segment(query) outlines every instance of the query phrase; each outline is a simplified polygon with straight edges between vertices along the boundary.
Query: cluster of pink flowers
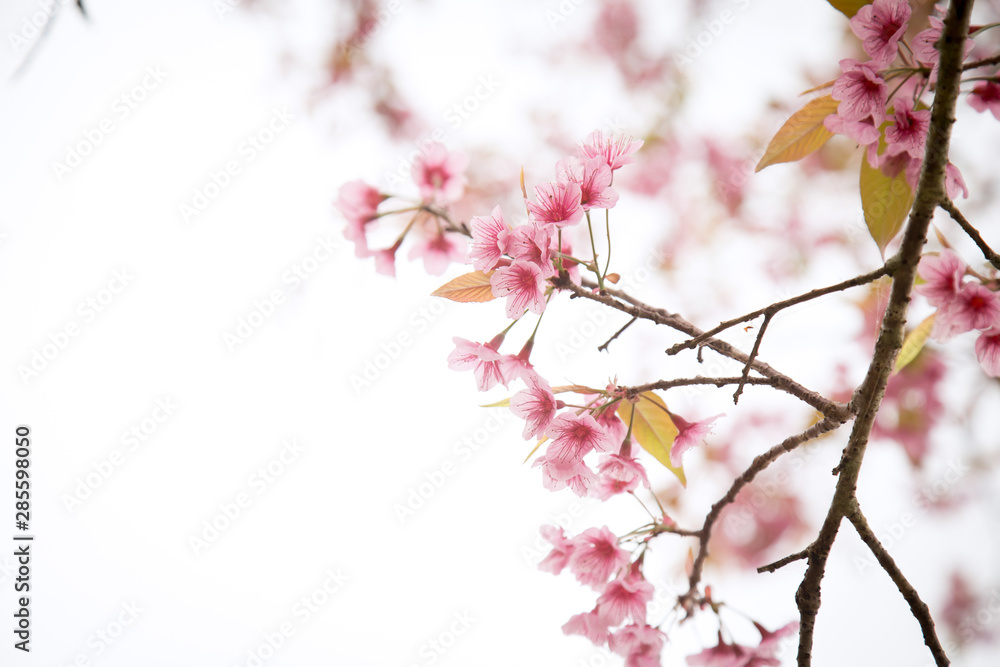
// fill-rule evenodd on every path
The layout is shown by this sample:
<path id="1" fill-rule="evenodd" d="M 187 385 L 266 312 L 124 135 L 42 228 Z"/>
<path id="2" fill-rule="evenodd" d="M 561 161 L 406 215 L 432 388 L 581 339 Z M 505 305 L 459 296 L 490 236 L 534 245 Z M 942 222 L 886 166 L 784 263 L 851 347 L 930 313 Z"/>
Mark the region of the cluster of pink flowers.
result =
<path id="1" fill-rule="evenodd" d="M 571 278 L 576 278 L 576 264 L 566 256 L 572 252 L 568 241 L 562 238 L 561 230 L 577 225 L 592 208 L 611 209 L 619 197 L 611 186 L 614 171 L 633 160 L 630 156 L 641 147 L 642 141 L 606 138 L 601 132 L 594 132 L 580 148 L 579 154 L 560 161 L 556 166 L 557 180 L 535 186 L 536 201 L 526 201 L 529 222 L 511 228 L 506 224 L 500 206 L 495 207 L 490 216 L 473 217 L 471 221 L 472 243 L 469 255 L 476 270 L 489 273 L 493 295 L 507 298 L 507 316 L 515 320 L 528 311 L 541 315 L 546 304 L 547 281 L 558 273 L 560 268 L 570 271 Z"/>
<path id="2" fill-rule="evenodd" d="M 930 16 L 930 27 L 917 34 L 905 51 L 900 49 L 912 14 L 907 0 L 875 0 L 872 4 L 863 6 L 849 22 L 870 60 L 863 62 L 850 58 L 839 61 L 842 73 L 833 84 L 832 97 L 839 102 L 837 113 L 826 117 L 824 124 L 829 131 L 845 135 L 867 148 L 867 161 L 891 177 L 904 172 L 911 188 L 915 188 L 922 164 L 931 111 L 920 108 L 920 95 L 935 78 L 940 55 L 935 45 L 941 36 L 943 24 L 939 17 Z M 992 99 L 1000 90 L 984 85 L 976 87 L 969 98 L 970 105 L 978 109 L 990 108 L 995 114 L 1000 114 L 1000 96 L 993 105 Z M 968 196 L 967 188 L 957 167 L 948 162 L 946 188 L 949 197 Z M 891 95 L 889 80 L 901 76 L 907 76 Z M 888 69 L 899 57 L 903 62 L 902 67 Z M 970 39 L 966 45 L 966 56 L 972 50 L 973 44 Z"/>
<path id="3" fill-rule="evenodd" d="M 915 287 L 915 291 L 926 297 L 929 303 L 937 309 L 931 337 L 939 341 L 945 341 L 956 335 L 975 330 L 981 332 L 975 346 L 977 356 L 981 365 L 990 376 L 1000 377 L 1000 295 L 996 292 L 997 280 L 986 280 L 977 275 L 949 248 L 936 255 L 924 255 L 918 267 L 918 273 L 925 282 Z M 965 281 L 966 275 L 971 275 L 973 280 Z"/>
<path id="4" fill-rule="evenodd" d="M 413 231 L 421 237 L 410 247 L 409 259 L 423 258 L 425 271 L 432 275 L 442 275 L 451 262 L 464 262 L 466 255 L 466 243 L 457 230 L 452 230 L 438 208 L 462 199 L 466 182 L 465 171 L 468 161 L 462 153 L 450 153 L 439 143 L 429 143 L 420 152 L 411 169 L 412 178 L 419 191 L 419 200 L 400 208 L 379 212 L 382 203 L 393 197 L 358 179 L 341 185 L 335 204 L 347 220 L 344 237 L 355 244 L 356 257 L 374 257 L 377 272 L 395 277 L 395 256 L 407 235 Z M 368 228 L 382 217 L 413 213 L 413 217 L 395 242 L 388 247 L 375 250 L 369 249 Z M 394 197 L 405 202 L 403 197 Z"/>

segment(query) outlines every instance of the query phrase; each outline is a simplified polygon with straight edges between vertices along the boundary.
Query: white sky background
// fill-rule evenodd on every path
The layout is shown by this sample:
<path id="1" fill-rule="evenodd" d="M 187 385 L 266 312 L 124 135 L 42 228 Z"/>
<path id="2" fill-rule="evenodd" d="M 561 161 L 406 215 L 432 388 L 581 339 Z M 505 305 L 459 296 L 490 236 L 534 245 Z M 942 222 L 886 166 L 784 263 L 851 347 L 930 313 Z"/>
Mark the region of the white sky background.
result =
<path id="1" fill-rule="evenodd" d="M 569 577 L 540 573 L 521 551 L 534 545 L 539 525 L 573 511 L 571 534 L 604 522 L 626 530 L 643 521 L 637 505 L 599 506 L 542 490 L 538 474 L 520 463 L 528 450 L 514 418 L 480 409 L 471 376 L 446 370 L 452 335 L 484 340 L 504 326 L 501 307 L 464 307 L 427 296 L 442 281 L 401 260 L 396 281 L 375 274 L 371 263 L 356 260 L 331 203 L 341 183 L 361 176 L 373 181 L 398 162 L 398 152 L 372 133 L 368 118 L 345 124 L 358 100 L 333 98 L 319 112 L 306 107 L 308 72 L 280 64 L 291 42 L 298 57 L 318 59 L 329 35 L 329 12 L 295 2 L 275 15 L 235 12 L 220 20 L 209 2 L 90 2 L 90 22 L 67 7 L 26 71 L 0 89 L 0 355 L 0 424 L 8 444 L 18 423 L 33 430 L 32 655 L 11 650 L 11 549 L 0 548 L 1 665 L 248 665 L 248 653 L 289 622 L 294 632 L 264 665 L 430 666 L 427 641 L 446 637 L 457 616 L 475 620 L 433 664 L 477 666 L 610 664 L 582 638 L 564 636 L 558 628 L 573 614 L 589 610 L 594 596 Z M 502 142 L 542 165 L 517 120 L 536 100 L 579 99 L 584 82 L 592 96 L 569 121 L 580 138 L 618 110 L 600 94 L 600 80 L 552 80 L 523 45 L 552 36 L 541 3 L 403 3 L 374 47 L 396 53 L 407 94 L 433 116 L 470 93 L 482 75 L 502 81 L 495 99 L 449 137 L 449 144 Z M 774 69 L 792 52 L 822 63 L 817 43 L 837 17 L 828 9 L 800 16 L 785 2 L 787 51 L 734 60 L 731 55 L 758 43 L 764 19 L 779 3 L 753 4 L 699 62 L 706 80 L 725 81 L 696 94 L 724 93 L 696 122 L 738 128 L 766 104 L 753 98 L 751 71 Z M 882 623 L 899 622 L 889 648 L 855 601 L 830 594 L 820 619 L 821 664 L 840 664 L 838 656 L 878 655 L 917 667 L 926 656 L 897 596 L 876 573 L 860 580 L 849 563 L 827 578 L 889 602 L 870 609 Z M 791 599 L 799 569 L 732 596 L 740 607 L 775 628 L 796 617 Z M 241 170 L 203 212 L 186 224 L 177 209 L 233 159 Z M 251 502 L 218 538 L 196 556 L 188 540 L 243 493 Z M 231 352 L 222 338 L 277 291 L 281 301 L 246 342 Z M 61 180 L 51 168 L 107 118 L 112 123 L 91 155 Z M 455 473 L 403 524 L 392 507 L 442 469 Z M 408 345 L 358 393 L 349 380 L 402 336 Z M 299 598 L 315 595 L 332 571 L 348 581 L 308 618 L 296 611 Z M 241 146 L 275 119 L 276 110 L 293 118 L 253 159 Z M 133 450 L 122 434 L 147 422 L 164 400 L 178 407 Z M 23 1 L 5 6 L 2 33 L 17 32 L 39 5 Z M 88 475 L 111 466 L 111 475 L 70 511 L 64 500 Z M 122 613 L 123 605 L 142 609 L 110 646 L 95 638 Z M 17 373 L 44 345 L 66 342 L 27 383 Z M 278 459 L 290 439 L 302 449 L 265 485 L 254 472 Z M 665 653 L 664 665 L 699 649 L 698 639 L 683 631 Z M 775 78 L 766 93 L 787 97 L 801 90 L 800 80 Z M 146 79 L 146 96 L 124 117 L 119 100 Z M 315 258 L 315 271 L 294 285 L 287 273 Z M 17 62 L 6 36 L 0 49 L 6 75 Z M 591 8 L 584 2 L 570 20 L 589 30 Z M 0 489 L 12 484 L 12 455 L 5 455 Z M 476 452 L 457 444 L 470 435 L 484 442 Z M 107 300 L 93 317 L 85 304 L 90 298 Z M 497 414 L 504 426 L 482 439 Z M 153 86 L 149 71 L 166 73 Z M 12 513 L 7 490 L 2 515 Z M 710 625 L 701 640 L 714 644 Z"/>

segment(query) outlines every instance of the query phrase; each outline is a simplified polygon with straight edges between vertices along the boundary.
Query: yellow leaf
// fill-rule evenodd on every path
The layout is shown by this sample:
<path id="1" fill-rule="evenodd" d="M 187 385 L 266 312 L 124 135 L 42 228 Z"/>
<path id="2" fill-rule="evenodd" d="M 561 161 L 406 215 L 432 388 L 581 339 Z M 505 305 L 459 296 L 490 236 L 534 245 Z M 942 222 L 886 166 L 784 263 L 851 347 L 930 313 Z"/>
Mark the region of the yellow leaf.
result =
<path id="1" fill-rule="evenodd" d="M 853 17 L 861 7 L 872 3 L 868 0 L 828 0 L 829 4 L 849 18 Z"/>
<path id="2" fill-rule="evenodd" d="M 617 411 L 619 416 L 626 424 L 632 423 L 632 434 L 643 448 L 678 477 L 681 483 L 686 486 L 686 479 L 682 467 L 674 467 L 670 461 L 670 450 L 679 431 L 667 413 L 665 404 L 659 396 L 652 392 L 640 393 L 638 402 L 620 401 Z"/>
<path id="3" fill-rule="evenodd" d="M 524 462 L 527 462 L 534 453 L 538 450 L 540 446 L 548 440 L 548 436 L 543 436 L 536 444 L 536 445 L 526 457 Z"/>
<path id="4" fill-rule="evenodd" d="M 897 373 L 915 359 L 923 348 L 932 329 L 935 320 L 936 312 L 925 319 L 920 324 L 907 334 L 897 357 L 893 373 Z"/>
<path id="5" fill-rule="evenodd" d="M 906 179 L 904 170 L 892 178 L 886 176 L 880 169 L 871 167 L 863 154 L 860 172 L 860 191 L 865 220 L 871 235 L 878 247 L 883 258 L 885 249 L 902 227 L 913 201 L 913 193 Z"/>
<path id="6" fill-rule="evenodd" d="M 501 400 L 494 403 L 479 406 L 484 408 L 501 407 L 510 407 L 510 402 L 511 398 L 506 398 Z"/>
<path id="7" fill-rule="evenodd" d="M 789 118 L 772 139 L 755 170 L 759 171 L 773 164 L 797 161 L 817 150 L 833 135 L 824 125 L 824 119 L 837 111 L 839 103 L 828 95 L 812 100 Z"/>
<path id="8" fill-rule="evenodd" d="M 443 297 L 453 301 L 465 303 L 470 302 L 487 302 L 496 298 L 492 291 L 490 281 L 493 271 L 486 273 L 475 271 L 458 277 L 435 290 L 431 295 Z"/>

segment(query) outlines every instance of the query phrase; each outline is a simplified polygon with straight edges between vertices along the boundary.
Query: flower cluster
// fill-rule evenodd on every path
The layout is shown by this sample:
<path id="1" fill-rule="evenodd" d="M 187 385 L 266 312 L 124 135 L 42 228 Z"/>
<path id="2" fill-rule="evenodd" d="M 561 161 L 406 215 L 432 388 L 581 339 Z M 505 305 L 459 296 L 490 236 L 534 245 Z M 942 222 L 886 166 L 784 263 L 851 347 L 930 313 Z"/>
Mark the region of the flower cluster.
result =
<path id="1" fill-rule="evenodd" d="M 441 207 L 461 199 L 466 185 L 465 171 L 468 161 L 462 153 L 450 153 L 439 143 L 429 143 L 420 152 L 411 169 L 412 178 L 419 191 L 419 199 L 415 200 L 385 194 L 361 180 L 351 181 L 341 186 L 335 204 L 347 220 L 344 237 L 355 244 L 355 255 L 360 258 L 373 257 L 378 273 L 395 277 L 395 256 L 408 234 L 415 233 L 419 238 L 410 246 L 409 259 L 423 258 L 425 271 L 432 275 L 441 275 L 451 262 L 464 262 L 466 255 L 466 244 L 460 232 L 448 218 Z M 411 219 L 394 243 L 387 247 L 375 250 L 369 248 L 368 231 L 380 218 L 413 213 Z M 401 208 L 379 211 L 380 206 L 392 197 L 405 203 Z"/>
<path id="2" fill-rule="evenodd" d="M 1000 378 L 1000 296 L 997 292 L 998 281 L 978 275 L 969 267 L 949 248 L 936 255 L 924 255 L 918 267 L 918 273 L 925 282 L 915 287 L 915 291 L 927 298 L 928 302 L 937 309 L 930 337 L 940 341 L 946 341 L 956 335 L 976 330 L 981 332 L 975 346 L 977 356 L 982 367 L 991 376 Z M 973 280 L 965 281 L 966 276 L 971 276 Z"/>
<path id="3" fill-rule="evenodd" d="M 904 39 L 911 16 L 911 10 L 907 0 L 875 0 L 873 4 L 862 6 L 849 23 L 870 60 L 863 62 L 850 58 L 839 61 L 842 73 L 833 84 L 832 97 L 839 102 L 837 113 L 827 117 L 823 123 L 829 131 L 847 136 L 866 149 L 868 163 L 892 177 L 904 172 L 909 186 L 915 189 L 922 165 L 931 113 L 920 99 L 935 81 L 940 57 L 936 44 L 941 36 L 943 21 L 934 15 L 929 18 L 930 27 L 918 33 L 910 46 Z M 1000 84 L 993 88 L 994 82 L 985 81 L 975 87 L 969 97 L 969 104 L 981 111 L 988 108 L 1000 119 Z M 949 162 L 946 168 L 946 189 L 949 197 L 968 196 L 967 188 L 957 167 Z M 966 57 L 975 45 L 968 39 L 965 52 Z"/>

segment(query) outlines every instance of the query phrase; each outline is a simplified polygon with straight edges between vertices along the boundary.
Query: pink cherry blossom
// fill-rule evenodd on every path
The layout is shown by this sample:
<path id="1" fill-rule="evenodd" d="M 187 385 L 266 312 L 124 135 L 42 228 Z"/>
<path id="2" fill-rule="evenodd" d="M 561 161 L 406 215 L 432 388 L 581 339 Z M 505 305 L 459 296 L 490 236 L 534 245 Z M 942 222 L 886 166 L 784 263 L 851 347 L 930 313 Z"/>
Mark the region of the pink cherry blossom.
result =
<path id="1" fill-rule="evenodd" d="M 570 464 L 568 469 L 564 463 L 549 460 L 545 454 L 535 459 L 532 467 L 542 467 L 542 484 L 545 489 L 554 492 L 569 488 L 579 497 L 583 498 L 591 496 L 598 479 L 591 469 L 584 463 L 582 459 Z"/>
<path id="2" fill-rule="evenodd" d="M 577 183 L 581 188 L 581 206 L 585 211 L 595 208 L 611 209 L 618 200 L 618 194 L 611 188 L 612 176 L 612 171 L 603 157 L 596 157 L 590 158 L 585 162 L 574 156 L 560 161 L 557 165 L 557 181 L 561 183 Z"/>
<path id="3" fill-rule="evenodd" d="M 1000 326 L 996 326 L 983 331 L 976 342 L 975 349 L 977 357 L 981 365 L 987 374 L 993 377 L 1000 377 Z"/>
<path id="4" fill-rule="evenodd" d="M 888 93 L 887 85 L 872 62 L 862 63 L 853 59 L 842 59 L 840 65 L 843 73 L 835 82 L 832 91 L 832 97 L 840 102 L 837 114 L 846 121 L 860 121 L 870 116 L 874 118 L 874 125 L 880 125 L 885 117 L 885 109 Z"/>
<path id="5" fill-rule="evenodd" d="M 543 525 L 540 529 L 543 538 L 554 546 L 552 550 L 539 564 L 537 568 L 558 575 L 567 565 L 574 548 L 573 542 L 566 537 L 563 529 L 555 526 Z"/>
<path id="6" fill-rule="evenodd" d="M 500 206 L 498 204 L 492 211 L 491 217 L 473 217 L 470 222 L 472 242 L 469 254 L 475 269 L 481 271 L 486 272 L 495 267 L 506 250 L 506 240 L 508 228 L 505 224 Z"/>
<path id="7" fill-rule="evenodd" d="M 979 81 L 974 86 L 972 91 L 967 98 L 969 105 L 979 113 L 989 110 L 997 120 L 1000 120 L 1000 82 L 994 81 Z"/>
<path id="8" fill-rule="evenodd" d="M 453 341 L 456 345 L 456 349 L 448 356 L 448 367 L 452 370 L 466 370 L 471 368 L 474 372 L 479 391 L 487 391 L 500 383 L 507 387 L 508 381 L 503 375 L 499 363 L 502 355 L 493 346 L 472 342 L 459 337 L 454 337 Z"/>
<path id="9" fill-rule="evenodd" d="M 980 283 L 972 282 L 963 285 L 949 308 L 950 316 L 959 322 L 959 326 L 965 331 L 974 329 L 981 330 L 1000 325 L 1000 296 Z"/>
<path id="10" fill-rule="evenodd" d="M 402 242 L 398 242 L 391 247 L 372 252 L 373 257 L 374 255 L 376 272 L 391 277 L 395 277 L 395 255 Z"/>
<path id="11" fill-rule="evenodd" d="M 425 272 L 431 275 L 440 275 L 444 273 L 451 262 L 464 262 L 466 258 L 466 249 L 465 242 L 456 235 L 452 234 L 437 233 L 419 241 L 412 246 L 407 257 L 412 260 L 419 257 L 423 258 Z"/>
<path id="12" fill-rule="evenodd" d="M 555 397 L 548 382 L 537 375 L 526 381 L 528 386 L 514 395 L 510 400 L 511 411 L 526 422 L 523 432 L 524 440 L 542 436 L 555 416 L 560 402 Z"/>
<path id="13" fill-rule="evenodd" d="M 506 312 L 508 318 L 515 319 L 521 317 L 527 310 L 540 315 L 545 309 L 546 301 L 545 296 L 546 282 L 540 268 L 534 264 L 517 260 L 508 266 L 497 269 L 490 279 L 493 294 L 499 297 L 507 297 Z"/>
<path id="14" fill-rule="evenodd" d="M 413 166 L 413 179 L 420 189 L 420 195 L 423 201 L 444 204 L 456 201 L 462 197 L 467 179 L 463 174 L 468 164 L 468 158 L 462 153 L 449 153 L 445 147 L 438 143 L 431 143 L 424 148 Z"/>
<path id="15" fill-rule="evenodd" d="M 571 182 L 563 183 L 550 183 L 535 186 L 535 193 L 538 203 L 528 202 L 527 207 L 534 220 L 541 224 L 547 224 L 559 228 L 577 224 L 582 219 L 584 211 L 581 205 L 582 192 L 579 184 Z"/>
<path id="16" fill-rule="evenodd" d="M 556 270 L 551 257 L 553 240 L 553 235 L 550 228 L 534 223 L 520 225 L 509 231 L 500 235 L 499 239 L 505 246 L 505 252 L 516 261 L 532 263 L 540 269 L 543 277 L 547 278 L 556 275 Z"/>
<path id="17" fill-rule="evenodd" d="M 887 154 L 892 155 L 907 153 L 911 158 L 922 159 L 924 154 L 924 146 L 930 123 L 931 112 L 927 110 L 912 111 L 912 102 L 908 99 L 896 98 L 894 105 L 893 123 L 886 128 L 885 135 L 887 145 Z"/>
<path id="18" fill-rule="evenodd" d="M 918 265 L 918 274 L 925 282 L 915 287 L 914 291 L 924 296 L 932 306 L 941 307 L 953 301 L 957 295 L 967 268 L 965 264 L 956 253 L 949 249 L 945 249 L 938 255 L 923 255 Z"/>
<path id="19" fill-rule="evenodd" d="M 847 136 L 862 146 L 871 146 L 877 149 L 880 132 L 871 115 L 859 120 L 847 120 L 836 114 L 831 114 L 824 119 L 824 126 L 831 132 Z M 869 150 L 869 163 L 877 163 L 877 158 L 873 159 L 873 152 Z"/>
<path id="20" fill-rule="evenodd" d="M 609 637 L 609 648 L 614 652 L 620 655 L 626 656 L 625 667 L 660 667 L 661 663 L 660 655 L 666 639 L 664 633 L 648 625 L 641 625 L 632 624 L 622 628 Z"/>
<path id="21" fill-rule="evenodd" d="M 648 489 L 650 485 L 646 473 L 642 465 L 632 457 L 611 454 L 606 456 L 598 468 L 599 480 L 596 489 L 596 497 L 603 501 L 616 494 L 633 491 L 641 484 Z"/>
<path id="22" fill-rule="evenodd" d="M 338 191 L 338 195 L 335 205 L 345 217 L 348 223 L 343 236 L 354 243 L 356 256 L 364 257 L 369 255 L 366 234 L 366 226 L 376 219 L 378 205 L 388 197 L 361 180 L 355 180 L 343 184 Z"/>
<path id="23" fill-rule="evenodd" d="M 618 547 L 618 538 L 605 526 L 600 528 L 589 528 L 573 539 L 574 547 L 568 566 L 578 580 L 588 586 L 601 590 L 611 576 L 628 562 L 630 554 Z"/>
<path id="24" fill-rule="evenodd" d="M 510 381 L 516 379 L 520 379 L 527 383 L 541 378 L 535 371 L 533 366 L 530 361 L 530 355 L 533 345 L 533 341 L 529 339 L 520 352 L 516 355 L 503 355 L 499 362 L 501 371 L 504 377 Z"/>
<path id="25" fill-rule="evenodd" d="M 616 444 L 621 444 L 623 441 L 627 432 L 627 425 L 619 418 L 615 409 L 611 408 L 598 411 L 595 417 L 596 421 L 604 428 L 610 440 Z"/>
<path id="26" fill-rule="evenodd" d="M 876 0 L 871 4 L 862 6 L 850 21 L 851 28 L 861 41 L 865 51 L 879 67 L 885 67 L 895 59 L 898 51 L 898 41 L 904 36 L 911 13 L 907 0 Z"/>
<path id="27" fill-rule="evenodd" d="M 562 627 L 564 634 L 571 635 L 581 635 L 587 638 L 596 645 L 601 646 L 608 641 L 610 625 L 597 613 L 596 608 L 590 612 L 578 614 L 570 618 Z"/>
<path id="28" fill-rule="evenodd" d="M 630 619 L 636 623 L 645 623 L 646 617 L 646 606 L 653 598 L 654 586 L 645 580 L 641 573 L 631 571 L 608 583 L 597 602 L 597 609 L 599 616 L 611 626 L 616 626 Z"/>
<path id="29" fill-rule="evenodd" d="M 935 16 L 929 16 L 928 19 L 931 27 L 920 32 L 915 35 L 911 46 L 915 58 L 922 63 L 932 65 L 933 69 L 931 80 L 935 79 L 940 57 L 936 44 L 942 35 L 943 21 Z"/>
<path id="30" fill-rule="evenodd" d="M 623 136 L 613 137 L 604 135 L 603 131 L 597 131 L 593 132 L 581 146 L 581 152 L 588 158 L 601 157 L 612 171 L 632 162 L 636 159 L 631 157 L 643 144 L 642 140 L 633 141 L 631 137 Z"/>
<path id="31" fill-rule="evenodd" d="M 690 422 L 672 413 L 670 417 L 679 432 L 675 439 L 670 452 L 671 464 L 677 467 L 681 467 L 683 455 L 693 446 L 699 444 L 710 431 L 712 423 L 724 415 L 720 414 L 700 421 Z"/>
<path id="32" fill-rule="evenodd" d="M 595 449 L 602 452 L 608 452 L 614 445 L 609 439 L 606 432 L 592 416 L 585 414 L 577 415 L 564 413 L 554 418 L 544 433 L 553 440 L 544 454 L 549 463 L 549 468 L 555 477 L 565 477 L 587 453 Z"/>
<path id="33" fill-rule="evenodd" d="M 968 198 L 969 192 L 966 184 L 957 166 L 949 161 L 946 166 L 946 194 L 951 199 L 956 199 L 961 191 L 963 198 Z"/>

